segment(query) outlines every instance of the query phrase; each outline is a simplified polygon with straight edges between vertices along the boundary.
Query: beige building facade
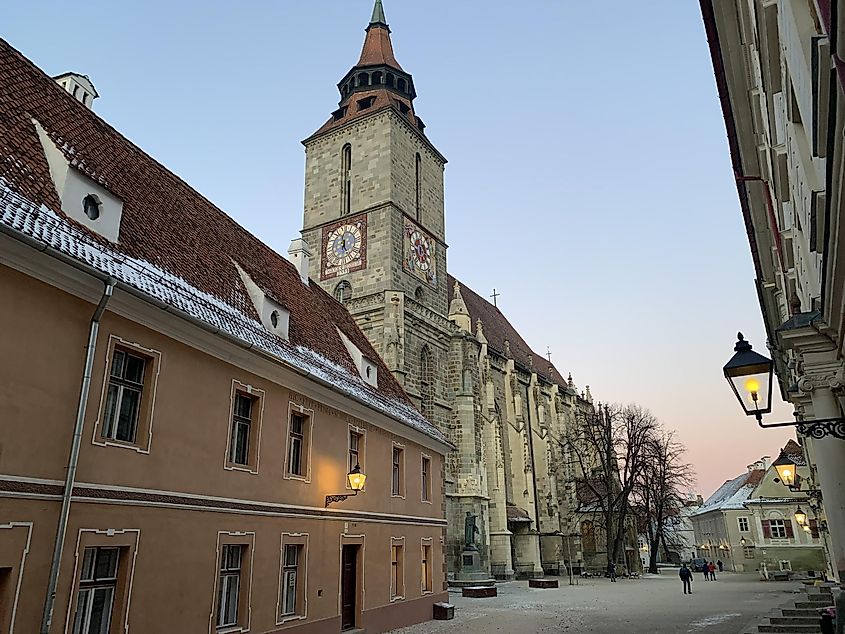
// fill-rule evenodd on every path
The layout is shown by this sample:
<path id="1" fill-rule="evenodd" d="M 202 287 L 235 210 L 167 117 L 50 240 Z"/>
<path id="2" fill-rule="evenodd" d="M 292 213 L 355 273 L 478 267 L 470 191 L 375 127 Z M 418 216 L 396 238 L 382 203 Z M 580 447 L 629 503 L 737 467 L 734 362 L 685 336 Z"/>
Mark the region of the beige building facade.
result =
<path id="1" fill-rule="evenodd" d="M 433 604 L 446 599 L 444 469 L 451 446 L 442 432 L 425 420 L 341 304 L 308 279 L 308 252 L 295 240 L 287 262 L 91 112 L 90 94 L 73 95 L 0 39 L 0 306 L 0 548 L 0 631 L 14 633 L 296 632 L 385 631 L 432 618 Z M 353 490 L 348 473 L 367 475 L 363 491 Z"/>
<path id="2" fill-rule="evenodd" d="M 756 286 L 782 398 L 795 406 L 796 412 L 809 426 L 802 442 L 811 472 L 804 486 L 820 490 L 824 498 L 818 517 L 829 529 L 832 569 L 841 581 L 845 570 L 845 424 L 842 419 L 845 379 L 845 312 L 842 307 L 845 278 L 841 251 L 842 219 L 843 131 L 845 127 L 845 40 L 842 36 L 841 3 L 823 0 L 805 2 L 749 0 L 700 0 L 725 122 L 741 208 L 755 267 Z M 764 342 L 753 342 L 762 350 Z"/>
<path id="3" fill-rule="evenodd" d="M 696 543 L 696 556 L 712 561 L 722 560 L 726 570 L 738 572 L 758 572 L 764 575 L 776 571 L 786 570 L 813 577 L 821 577 L 828 573 L 828 565 L 820 522 L 812 515 L 807 494 L 788 490 L 779 481 L 778 474 L 769 457 L 765 456 L 749 466 L 747 472 L 727 482 L 714 493 L 692 517 Z M 800 477 L 809 477 L 809 469 L 803 461 L 803 451 L 795 441 L 790 441 L 780 452 L 796 460 Z M 795 515 L 800 510 L 807 513 L 806 530 L 797 521 Z"/>
<path id="4" fill-rule="evenodd" d="M 561 571 L 581 559 L 579 522 L 575 514 L 575 475 L 562 452 L 562 440 L 574 420 L 592 407 L 589 390 L 580 393 L 545 357 L 534 353 L 498 308 L 448 274 L 444 184 L 445 159 L 430 140 L 413 104 L 417 93 L 412 76 L 397 62 L 381 1 L 377 1 L 359 60 L 338 84 L 340 102 L 328 121 L 304 141 L 306 156 L 305 201 L 302 237 L 316 255 L 312 278 L 343 303 L 425 417 L 436 425 L 456 448 L 446 459 L 447 562 L 450 573 L 460 573 L 466 513 L 477 516 L 482 568 L 497 578 L 529 577 Z"/>

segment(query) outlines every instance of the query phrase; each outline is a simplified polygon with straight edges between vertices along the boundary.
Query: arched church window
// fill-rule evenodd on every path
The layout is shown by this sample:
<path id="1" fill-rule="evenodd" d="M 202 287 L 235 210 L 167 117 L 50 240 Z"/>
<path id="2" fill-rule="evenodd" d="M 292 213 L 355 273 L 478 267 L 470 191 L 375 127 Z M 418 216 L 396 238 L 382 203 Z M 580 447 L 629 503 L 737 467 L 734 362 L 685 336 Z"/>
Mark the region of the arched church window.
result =
<path id="1" fill-rule="evenodd" d="M 399 78 L 397 82 L 397 89 L 402 92 L 405 93 L 406 91 L 407 83 L 405 79 L 401 78 Z"/>
<path id="2" fill-rule="evenodd" d="M 421 214 L 421 164 L 422 162 L 420 153 L 416 153 L 415 166 L 415 200 L 416 218 L 419 222 Z"/>
<path id="3" fill-rule="evenodd" d="M 358 75 L 358 86 L 369 86 L 370 84 L 370 78 L 369 74 L 365 73 L 362 73 Z"/>
<path id="4" fill-rule="evenodd" d="M 423 301 L 425 296 L 424 294 L 424 290 L 422 286 L 418 286 L 414 291 L 414 295 L 415 299 L 419 302 Z"/>
<path id="5" fill-rule="evenodd" d="M 421 412 L 427 420 L 432 421 L 434 408 L 434 372 L 432 354 L 428 346 L 424 345 L 420 353 L 420 384 L 421 406 Z"/>
<path id="6" fill-rule="evenodd" d="M 382 73 L 380 72 L 374 72 L 372 75 L 372 85 L 381 85 L 382 83 Z"/>
<path id="7" fill-rule="evenodd" d="M 352 145 L 347 143 L 342 147 L 341 166 L 341 215 L 345 215 L 350 213 L 351 205 L 351 173 Z"/>
<path id="8" fill-rule="evenodd" d="M 343 280 L 335 286 L 334 293 L 335 298 L 341 303 L 344 304 L 352 298 L 352 286 L 347 280 Z"/>
<path id="9" fill-rule="evenodd" d="M 393 74 L 388 72 L 386 75 L 386 85 L 389 87 L 393 88 L 395 84 L 395 78 Z"/>

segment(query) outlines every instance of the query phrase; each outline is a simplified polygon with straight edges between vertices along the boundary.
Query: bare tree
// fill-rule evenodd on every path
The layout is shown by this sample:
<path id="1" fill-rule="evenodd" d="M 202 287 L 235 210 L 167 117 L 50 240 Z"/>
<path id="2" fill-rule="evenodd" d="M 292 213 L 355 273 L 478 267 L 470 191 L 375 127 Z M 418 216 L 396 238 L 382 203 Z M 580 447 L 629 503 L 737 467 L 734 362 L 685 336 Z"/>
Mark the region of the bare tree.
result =
<path id="1" fill-rule="evenodd" d="M 660 546 L 668 559 L 670 547 L 675 546 L 674 532 L 670 529 L 679 522 L 684 503 L 684 492 L 690 489 L 694 482 L 694 473 L 691 465 L 684 462 L 685 447 L 675 437 L 675 431 L 659 430 L 650 437 L 645 448 L 644 455 L 645 461 L 635 486 L 637 505 L 641 510 L 650 552 L 648 571 L 657 574 L 657 560 Z"/>
<path id="2" fill-rule="evenodd" d="M 649 445 L 657 429 L 657 420 L 647 409 L 635 404 L 602 407 L 578 417 L 563 442 L 565 452 L 576 468 L 582 511 L 594 515 L 603 531 L 608 561 L 617 561 L 623 553 L 626 529 L 630 528 L 632 495 L 645 467 Z"/>

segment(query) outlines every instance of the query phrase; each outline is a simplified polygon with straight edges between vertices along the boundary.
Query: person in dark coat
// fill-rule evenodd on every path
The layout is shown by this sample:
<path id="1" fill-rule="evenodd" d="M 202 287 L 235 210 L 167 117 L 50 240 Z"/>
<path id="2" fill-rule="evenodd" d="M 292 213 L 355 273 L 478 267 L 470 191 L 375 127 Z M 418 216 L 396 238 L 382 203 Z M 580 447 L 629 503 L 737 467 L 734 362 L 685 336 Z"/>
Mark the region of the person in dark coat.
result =
<path id="1" fill-rule="evenodd" d="M 692 576 L 692 572 L 687 566 L 685 562 L 679 571 L 679 577 L 681 578 L 683 585 L 683 590 L 684 594 L 692 594 L 691 587 Z"/>
<path id="2" fill-rule="evenodd" d="M 614 562 L 609 562 L 608 565 L 608 575 L 610 578 L 611 582 L 616 582 L 616 563 Z"/>
<path id="3" fill-rule="evenodd" d="M 718 569 L 719 573 L 723 572 L 723 565 L 724 565 L 721 559 L 720 559 L 716 562 Z"/>
<path id="4" fill-rule="evenodd" d="M 702 565 L 702 569 L 703 577 L 704 580 L 709 580 L 709 569 L 707 561 L 704 561 Z"/>

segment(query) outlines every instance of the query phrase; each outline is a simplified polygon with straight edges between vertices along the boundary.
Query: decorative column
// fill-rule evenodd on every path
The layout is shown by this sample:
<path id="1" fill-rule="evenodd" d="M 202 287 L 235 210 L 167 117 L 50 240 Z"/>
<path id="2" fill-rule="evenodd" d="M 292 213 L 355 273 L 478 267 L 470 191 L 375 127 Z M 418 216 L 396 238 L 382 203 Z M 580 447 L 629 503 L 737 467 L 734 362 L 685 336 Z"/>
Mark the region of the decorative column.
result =
<path id="1" fill-rule="evenodd" d="M 840 580 L 845 579 L 845 441 L 829 436 L 812 439 L 813 451 L 816 461 L 816 475 L 822 491 L 823 506 L 830 535 L 832 565 Z M 843 386 L 841 362 L 819 363 L 820 359 L 814 359 L 815 363 L 810 364 L 808 357 L 820 355 L 805 354 L 804 375 L 798 380 L 798 388 L 804 394 L 809 395 L 812 403 L 813 416 L 807 420 L 841 417 L 842 413 L 834 390 L 840 391 Z"/>

